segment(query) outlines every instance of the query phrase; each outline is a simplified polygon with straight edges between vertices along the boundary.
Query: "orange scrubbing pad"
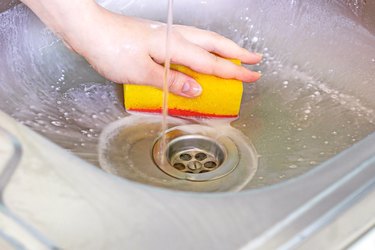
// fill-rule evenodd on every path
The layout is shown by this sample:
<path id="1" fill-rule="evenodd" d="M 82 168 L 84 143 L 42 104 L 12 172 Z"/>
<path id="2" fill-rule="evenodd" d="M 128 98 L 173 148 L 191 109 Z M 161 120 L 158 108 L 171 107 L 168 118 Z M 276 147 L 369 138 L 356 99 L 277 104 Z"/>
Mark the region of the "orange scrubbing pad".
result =
<path id="1" fill-rule="evenodd" d="M 176 65 L 171 65 L 171 69 L 179 71 L 194 78 L 202 87 L 202 94 L 194 98 L 188 98 L 179 96 L 169 93 L 168 100 L 168 111 L 169 115 L 180 116 L 215 117 L 227 118 L 230 117 L 237 117 L 239 113 L 243 89 L 242 82 L 238 80 L 230 79 L 223 79 L 215 76 L 198 73 L 184 66 Z M 154 87 L 128 84 L 124 86 L 124 96 L 125 108 L 129 111 L 155 113 L 161 113 L 162 107 L 162 91 Z M 230 60 L 234 63 L 239 65 L 242 63 L 238 60 Z"/>

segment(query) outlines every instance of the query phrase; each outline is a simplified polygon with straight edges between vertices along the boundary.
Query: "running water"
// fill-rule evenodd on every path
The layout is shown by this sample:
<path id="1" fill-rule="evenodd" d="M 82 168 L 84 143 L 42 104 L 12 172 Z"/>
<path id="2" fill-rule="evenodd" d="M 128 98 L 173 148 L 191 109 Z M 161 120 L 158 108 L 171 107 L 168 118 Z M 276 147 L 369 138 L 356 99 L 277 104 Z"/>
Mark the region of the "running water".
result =
<path id="1" fill-rule="evenodd" d="M 164 153 L 166 146 L 166 139 L 165 132 L 168 128 L 168 124 L 167 120 L 168 114 L 168 96 L 169 92 L 168 85 L 170 69 L 170 63 L 171 37 L 170 35 L 172 27 L 173 19 L 173 0 L 168 0 L 168 12 L 166 34 L 165 62 L 164 67 L 164 73 L 163 92 L 162 115 L 161 136 L 162 134 L 161 147 L 161 152 L 159 152 L 161 159 L 161 164 L 164 165 L 166 164 L 166 158 Z"/>

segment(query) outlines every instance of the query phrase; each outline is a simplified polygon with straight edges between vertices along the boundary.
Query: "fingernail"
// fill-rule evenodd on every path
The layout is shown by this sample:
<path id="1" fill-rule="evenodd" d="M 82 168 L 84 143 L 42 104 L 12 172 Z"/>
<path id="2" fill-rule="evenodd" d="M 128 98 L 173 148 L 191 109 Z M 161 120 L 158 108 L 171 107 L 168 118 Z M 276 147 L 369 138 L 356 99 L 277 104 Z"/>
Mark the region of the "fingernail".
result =
<path id="1" fill-rule="evenodd" d="M 263 58 L 263 54 L 259 53 L 254 53 L 261 58 Z"/>
<path id="2" fill-rule="evenodd" d="M 186 95 L 190 97 L 200 96 L 199 95 L 201 94 L 202 90 L 201 86 L 196 82 L 194 81 L 189 80 L 183 84 L 182 88 L 182 92 Z"/>

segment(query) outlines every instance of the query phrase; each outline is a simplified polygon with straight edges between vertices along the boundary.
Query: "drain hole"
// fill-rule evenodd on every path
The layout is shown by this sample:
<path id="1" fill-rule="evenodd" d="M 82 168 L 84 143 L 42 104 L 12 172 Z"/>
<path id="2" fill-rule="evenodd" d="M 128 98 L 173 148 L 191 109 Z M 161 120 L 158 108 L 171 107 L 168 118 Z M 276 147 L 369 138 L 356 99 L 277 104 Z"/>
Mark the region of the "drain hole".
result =
<path id="1" fill-rule="evenodd" d="M 204 163 L 204 167 L 206 168 L 210 168 L 210 169 L 215 167 L 218 165 L 216 163 L 212 161 L 207 161 L 209 162 Z"/>
<path id="2" fill-rule="evenodd" d="M 185 154 L 181 154 L 180 156 L 180 159 L 184 161 L 190 161 L 192 158 L 193 157 L 189 154 L 183 153 Z"/>
<path id="3" fill-rule="evenodd" d="M 215 136 L 215 140 L 209 137 L 197 134 L 186 134 L 183 130 L 172 129 L 166 133 L 167 139 L 166 147 L 163 151 L 168 163 L 169 164 L 161 164 L 160 156 L 161 144 L 160 138 L 156 142 L 153 149 L 154 160 L 160 169 L 166 173 L 176 178 L 194 181 L 208 181 L 223 177 L 231 172 L 237 165 L 239 157 L 236 146 L 230 139 L 223 136 L 219 137 Z M 204 173 L 204 175 L 199 175 Z"/>
<path id="4" fill-rule="evenodd" d="M 172 166 L 175 168 L 176 168 L 176 169 L 181 171 L 185 169 L 185 165 L 181 163 L 176 163 Z"/>
<path id="5" fill-rule="evenodd" d="M 207 157 L 208 156 L 204 153 L 198 153 L 195 155 L 195 159 L 199 161 L 205 160 Z"/>

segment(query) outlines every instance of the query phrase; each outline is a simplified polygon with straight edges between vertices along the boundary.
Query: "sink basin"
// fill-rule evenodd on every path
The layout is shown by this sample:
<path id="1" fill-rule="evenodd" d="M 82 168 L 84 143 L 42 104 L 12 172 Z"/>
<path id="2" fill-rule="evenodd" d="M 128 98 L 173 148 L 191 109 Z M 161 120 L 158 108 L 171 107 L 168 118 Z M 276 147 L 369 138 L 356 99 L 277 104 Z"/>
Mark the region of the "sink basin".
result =
<path id="1" fill-rule="evenodd" d="M 99 142 L 101 133 L 118 123 L 122 132 L 131 116 L 123 108 L 122 86 L 108 81 L 97 74 L 84 59 L 65 48 L 61 40 L 45 27 L 32 12 L 20 3 L 0 14 L 0 67 L 0 125 L 18 139 L 26 152 L 5 192 L 4 199 L 6 206 L 58 245 L 68 249 L 93 248 L 114 248 L 125 245 L 129 248 L 146 249 L 150 247 L 163 248 L 168 233 L 168 246 L 181 249 L 202 248 L 227 249 L 288 248 L 299 247 L 346 247 L 374 224 L 375 219 L 371 212 L 374 206 L 375 124 L 375 20 L 371 14 L 375 7 L 375 3 L 356 1 L 340 1 L 305 3 L 297 1 L 231 1 L 207 1 L 176 1 L 174 8 L 175 23 L 191 25 L 221 33 L 246 48 L 264 55 L 262 63 L 249 67 L 262 72 L 263 77 L 257 83 L 245 86 L 239 119 L 224 124 L 241 135 L 241 139 L 253 148 L 258 157 L 256 170 L 237 193 L 192 193 L 193 189 L 183 188 L 188 181 L 177 181 L 153 165 L 151 158 L 145 159 L 148 165 L 134 164 L 145 174 L 142 178 L 127 170 L 132 167 L 125 160 L 112 171 L 101 169 Z M 146 0 L 136 1 L 99 1 L 104 7 L 123 14 L 165 21 L 166 5 Z M 149 153 L 137 154 L 137 159 L 151 157 L 151 147 Z M 157 130 L 148 132 L 152 139 L 157 135 Z M 23 194 L 32 189 L 33 197 Z M 352 221 L 359 213 L 363 217 Z M 208 121 L 193 121 L 200 124 Z M 224 191 L 217 188 L 209 191 Z"/>

